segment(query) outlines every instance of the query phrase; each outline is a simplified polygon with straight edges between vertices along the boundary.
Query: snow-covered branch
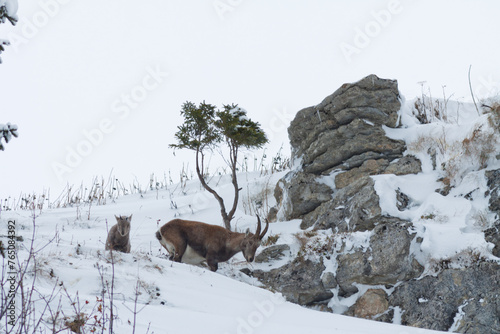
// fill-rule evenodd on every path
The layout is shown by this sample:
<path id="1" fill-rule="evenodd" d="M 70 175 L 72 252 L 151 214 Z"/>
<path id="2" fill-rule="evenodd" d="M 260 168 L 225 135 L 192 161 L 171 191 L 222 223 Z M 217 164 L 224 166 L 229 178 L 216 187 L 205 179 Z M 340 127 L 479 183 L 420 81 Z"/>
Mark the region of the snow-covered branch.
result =
<path id="1" fill-rule="evenodd" d="M 17 12 L 18 8 L 18 4 L 17 0 L 0 0 L 0 24 L 4 23 L 8 20 L 12 25 L 16 24 L 18 20 Z M 4 50 L 4 45 L 10 45 L 9 40 L 0 39 L 0 55 Z M 0 57 L 0 63 L 2 62 Z"/>
<path id="2" fill-rule="evenodd" d="M 3 151 L 4 149 L 3 142 L 2 144 L 2 139 L 4 139 L 6 144 L 7 143 L 11 140 L 13 136 L 17 138 L 18 136 L 18 126 L 14 124 L 6 123 L 8 124 L 0 124 L 0 150 Z"/>
<path id="3" fill-rule="evenodd" d="M 17 12 L 18 8 L 18 4 L 17 0 L 0 0 L 0 23 L 5 23 L 6 20 L 8 20 L 14 25 L 17 23 L 18 19 Z"/>

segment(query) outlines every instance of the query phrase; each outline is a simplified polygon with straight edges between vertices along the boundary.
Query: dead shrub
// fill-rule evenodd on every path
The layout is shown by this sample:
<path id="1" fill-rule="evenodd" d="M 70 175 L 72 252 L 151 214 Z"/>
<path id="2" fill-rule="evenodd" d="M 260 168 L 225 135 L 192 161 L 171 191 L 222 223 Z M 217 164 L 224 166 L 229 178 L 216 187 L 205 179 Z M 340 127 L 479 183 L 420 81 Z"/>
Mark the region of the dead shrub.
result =
<path id="1" fill-rule="evenodd" d="M 262 246 L 268 246 L 276 244 L 280 236 L 280 234 L 275 234 L 273 235 L 269 235 L 266 240 L 262 242 Z"/>

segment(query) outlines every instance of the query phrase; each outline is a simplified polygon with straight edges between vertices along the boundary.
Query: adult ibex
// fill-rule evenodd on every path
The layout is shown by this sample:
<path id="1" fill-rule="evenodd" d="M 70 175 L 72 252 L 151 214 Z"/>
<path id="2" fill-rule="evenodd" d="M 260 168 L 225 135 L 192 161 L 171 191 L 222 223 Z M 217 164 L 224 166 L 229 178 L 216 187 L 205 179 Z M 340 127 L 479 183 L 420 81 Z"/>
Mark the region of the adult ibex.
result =
<path id="1" fill-rule="evenodd" d="M 109 231 L 105 247 L 106 250 L 113 250 L 122 252 L 129 253 L 131 248 L 129 236 L 130 232 L 131 224 L 130 226 L 132 215 L 128 217 L 124 216 L 115 216 L 117 224 L 113 226 Z"/>
<path id="2" fill-rule="evenodd" d="M 164 225 L 156 232 L 156 236 L 160 243 L 168 252 L 172 261 L 194 264 L 200 264 L 205 260 L 211 271 L 215 272 L 218 268 L 218 263 L 227 261 L 237 253 L 241 251 L 248 262 L 253 262 L 256 251 L 267 231 L 270 223 L 266 220 L 266 227 L 261 234 L 261 222 L 259 217 L 257 216 L 258 223 L 255 235 L 248 230 L 244 233 L 232 232 L 220 226 L 212 225 L 200 222 L 177 219 L 172 220 Z"/>

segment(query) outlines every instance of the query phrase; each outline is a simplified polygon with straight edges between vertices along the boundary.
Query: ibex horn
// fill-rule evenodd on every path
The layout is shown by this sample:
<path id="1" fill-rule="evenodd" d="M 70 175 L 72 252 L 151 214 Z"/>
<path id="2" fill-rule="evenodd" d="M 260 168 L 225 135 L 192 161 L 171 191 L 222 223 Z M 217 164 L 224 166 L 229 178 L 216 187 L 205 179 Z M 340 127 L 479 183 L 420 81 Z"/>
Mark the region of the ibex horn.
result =
<path id="1" fill-rule="evenodd" d="M 266 226 L 263 232 L 261 232 L 263 233 L 259 235 L 259 238 L 261 241 L 267 232 L 269 227 L 269 222 L 267 218 L 266 219 Z"/>

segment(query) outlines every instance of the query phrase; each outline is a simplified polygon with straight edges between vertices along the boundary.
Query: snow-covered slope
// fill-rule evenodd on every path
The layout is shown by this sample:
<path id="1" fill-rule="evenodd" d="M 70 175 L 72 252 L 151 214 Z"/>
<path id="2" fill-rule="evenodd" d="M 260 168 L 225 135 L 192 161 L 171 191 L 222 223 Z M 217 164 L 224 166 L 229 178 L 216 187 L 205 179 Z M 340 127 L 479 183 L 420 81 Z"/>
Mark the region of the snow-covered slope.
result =
<path id="1" fill-rule="evenodd" d="M 85 332 L 99 331 L 110 326 L 110 302 L 114 302 L 114 332 L 119 333 L 163 333 L 301 333 L 313 331 L 319 333 L 425 333 L 429 331 L 363 320 L 317 311 L 286 302 L 280 294 L 263 289 L 257 280 L 242 273 L 240 268 L 267 269 L 282 266 L 299 252 L 300 242 L 298 236 L 300 220 L 272 223 L 267 236 L 278 237 L 280 243 L 290 244 L 289 256 L 273 263 L 247 264 L 239 253 L 226 263 L 221 263 L 216 274 L 204 268 L 170 262 L 154 236 L 159 227 L 175 217 L 222 225 L 218 205 L 211 195 L 201 189 L 198 181 L 183 178 L 180 183 L 158 188 L 146 187 L 140 193 L 108 199 L 106 205 L 76 204 L 51 209 L 35 207 L 31 210 L 0 211 L 0 236 L 12 235 L 12 231 L 23 240 L 2 238 L 5 246 L 13 244 L 22 267 L 15 270 L 19 275 L 25 272 L 24 287 L 34 308 L 23 309 L 31 331 L 37 323 L 42 333 L 76 324 L 80 313 L 86 322 Z M 456 104 L 451 102 L 426 125 L 416 121 L 415 101 L 408 101 L 401 110 L 402 128 L 386 130 L 388 136 L 405 140 L 408 146 L 407 153 L 416 155 L 422 162 L 422 172 L 416 175 L 379 175 L 373 176 L 382 211 L 386 214 L 412 221 L 418 234 L 425 241 L 412 250 L 419 262 L 427 267 L 424 275 L 433 273 L 433 263 L 447 258 L 453 268 L 468 265 L 467 254 L 476 254 L 494 261 L 499 260 L 490 254 L 492 246 L 484 240 L 483 230 L 493 224 L 494 216 L 488 209 L 487 187 L 484 175 L 485 169 L 499 168 L 497 137 L 486 114 L 479 115 L 472 104 Z M 275 183 L 285 175 L 285 171 L 277 173 L 249 172 L 239 174 L 241 193 L 239 209 L 233 223 L 235 230 L 256 229 L 256 214 L 265 215 L 275 203 L 273 195 Z M 128 254 L 104 252 L 107 231 L 115 222 L 114 215 L 133 215 L 131 235 L 132 252 Z M 360 247 L 369 237 L 370 232 L 354 232 L 349 235 L 331 236 L 331 230 L 316 233 L 316 239 L 341 237 L 353 247 Z M 334 297 L 327 306 L 335 312 L 341 313 L 354 303 L 368 287 L 359 286 L 360 292 L 347 298 Z M 232 197 L 232 186 L 228 175 L 213 176 L 210 182 L 227 201 Z M 396 189 L 408 196 L 409 205 L 402 210 L 397 208 Z M 4 260 L 3 283 L 10 276 L 9 252 Z M 21 319 L 21 294 L 19 288 L 16 293 L 17 320 Z M 490 153 L 487 157 L 476 157 L 484 150 Z M 5 328 L 5 322 L 0 322 L 0 328 Z M 3 291 L 8 293 L 8 282 Z M 469 149 L 472 143 L 476 151 Z M 314 257 L 318 254 L 305 254 Z"/>
<path id="2" fill-rule="evenodd" d="M 213 199 L 199 188 L 198 182 L 190 181 L 183 187 L 173 185 L 166 189 L 121 197 L 103 206 L 79 206 L 39 211 L 24 211 L 5 211 L 1 213 L 1 234 L 7 234 L 6 227 L 14 222 L 17 236 L 22 236 L 24 241 L 17 241 L 17 254 L 21 260 L 27 260 L 30 243 L 34 234 L 33 247 L 36 251 L 28 267 L 25 283 L 28 288 L 34 282 L 33 304 L 36 308 L 31 321 L 43 314 L 40 326 L 42 332 L 49 333 L 56 317 L 55 329 L 74 323 L 76 314 L 82 313 L 88 318 L 85 332 L 100 331 L 110 323 L 104 321 L 109 313 L 109 296 L 113 274 L 111 255 L 103 249 L 108 229 L 114 222 L 114 215 L 133 215 L 131 237 L 132 250 L 130 254 L 114 253 L 114 303 L 116 319 L 114 325 L 115 333 L 132 333 L 135 324 L 135 333 L 369 333 L 426 333 L 430 331 L 364 320 L 311 310 L 285 301 L 282 295 L 260 288 L 258 282 L 238 271 L 249 266 L 240 253 L 227 263 L 222 263 L 218 272 L 214 273 L 204 268 L 170 262 L 153 235 L 158 227 L 176 216 L 188 219 L 196 219 L 220 225 L 219 210 Z M 276 181 L 283 176 L 283 172 L 262 177 L 258 173 L 239 174 L 244 194 L 240 208 L 246 208 L 264 198 L 269 206 L 274 204 L 271 194 Z M 298 231 L 298 221 L 271 224 L 269 235 L 280 234 L 282 239 L 294 243 L 292 235 Z M 239 211 L 234 222 L 238 230 L 249 228 L 254 230 L 256 220 L 252 213 Z M 225 175 L 219 182 L 218 190 L 226 196 L 231 194 L 228 179 Z M 16 301 L 20 308 L 19 292 Z M 6 323 L 0 322 L 0 328 L 4 328 Z M 44 308 L 49 300 L 50 309 Z"/>

